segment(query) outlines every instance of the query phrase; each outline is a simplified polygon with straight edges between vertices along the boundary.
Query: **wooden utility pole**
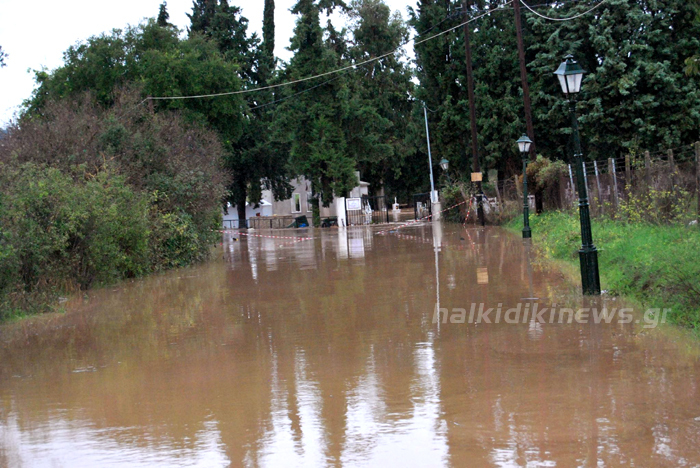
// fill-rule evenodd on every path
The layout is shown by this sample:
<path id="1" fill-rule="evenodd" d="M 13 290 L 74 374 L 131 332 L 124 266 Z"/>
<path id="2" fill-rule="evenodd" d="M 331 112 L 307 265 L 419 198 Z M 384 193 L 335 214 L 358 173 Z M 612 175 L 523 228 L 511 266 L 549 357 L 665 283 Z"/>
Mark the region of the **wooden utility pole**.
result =
<path id="1" fill-rule="evenodd" d="M 478 137 L 476 119 L 475 99 L 471 49 L 469 35 L 469 24 L 467 23 L 468 15 L 469 0 L 463 0 L 463 7 L 465 22 L 463 26 L 466 58 L 467 83 L 470 112 L 470 119 L 472 147 L 472 165 L 474 173 L 481 173 L 478 151 Z M 482 182 L 476 180 L 477 194 L 477 211 L 480 224 L 484 227 L 485 223 L 483 205 Z"/>
<path id="2" fill-rule="evenodd" d="M 536 155 L 535 148 L 536 142 L 532 117 L 530 94 L 527 73 L 525 52 L 522 28 L 522 19 L 520 7 L 520 0 L 514 0 L 513 3 L 515 14 L 515 20 L 517 36 L 520 70 L 523 94 L 524 108 L 526 123 L 527 133 L 532 142 L 530 149 L 530 155 L 531 161 L 535 161 Z"/>

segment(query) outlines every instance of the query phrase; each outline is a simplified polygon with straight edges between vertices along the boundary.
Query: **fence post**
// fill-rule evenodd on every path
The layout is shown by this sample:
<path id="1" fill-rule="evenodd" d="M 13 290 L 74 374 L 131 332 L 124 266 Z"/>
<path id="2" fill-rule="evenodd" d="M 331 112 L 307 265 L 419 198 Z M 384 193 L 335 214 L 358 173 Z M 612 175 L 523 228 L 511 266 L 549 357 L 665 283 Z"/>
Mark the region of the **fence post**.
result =
<path id="1" fill-rule="evenodd" d="M 632 176 L 631 171 L 631 158 L 629 154 L 628 153 L 625 157 L 625 184 L 626 192 L 629 192 L 629 189 L 631 185 L 631 180 Z"/>
<path id="2" fill-rule="evenodd" d="M 696 172 L 696 193 L 698 200 L 698 209 L 697 212 L 700 219 L 700 142 L 696 142 L 695 145 Z"/>
<path id="3" fill-rule="evenodd" d="M 600 213 L 600 214 L 604 214 L 604 210 L 603 197 L 600 181 L 599 171 L 598 168 L 597 161 L 594 161 L 594 167 L 597 185 L 598 193 L 598 206 Z"/>
<path id="4" fill-rule="evenodd" d="M 572 169 L 570 163 L 568 166 L 570 182 L 571 191 L 574 196 L 573 198 L 575 199 L 575 188 L 573 180 Z M 567 199 L 567 206 L 568 204 L 569 203 Z"/>
<path id="5" fill-rule="evenodd" d="M 608 163 L 609 169 L 612 175 L 613 179 L 613 184 L 614 194 L 613 199 L 615 213 L 619 208 L 619 203 L 618 186 L 615 161 L 613 158 L 610 158 Z"/>
<path id="6" fill-rule="evenodd" d="M 649 151 L 645 151 L 645 177 L 646 183 L 648 187 L 651 187 L 651 162 L 650 153 Z"/>
<path id="7" fill-rule="evenodd" d="M 674 154 L 672 149 L 669 149 L 668 152 L 669 163 L 670 169 L 671 175 L 670 173 L 671 181 L 671 189 L 672 195 L 675 195 L 675 172 L 676 170 L 674 158 Z"/>

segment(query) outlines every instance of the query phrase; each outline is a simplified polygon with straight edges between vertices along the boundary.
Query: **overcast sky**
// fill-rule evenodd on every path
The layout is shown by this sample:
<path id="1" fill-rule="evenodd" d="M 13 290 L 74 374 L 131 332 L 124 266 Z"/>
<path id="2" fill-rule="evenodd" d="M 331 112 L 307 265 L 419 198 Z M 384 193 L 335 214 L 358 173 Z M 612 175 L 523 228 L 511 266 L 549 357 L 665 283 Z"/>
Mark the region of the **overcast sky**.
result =
<path id="1" fill-rule="evenodd" d="M 69 46 L 87 38 L 115 28 L 122 28 L 128 24 L 136 25 L 146 17 L 156 17 L 161 0 L 124 0 L 116 1 L 94 0 L 68 0 L 60 2 L 53 0 L 0 0 L 0 45 L 9 56 L 5 67 L 0 69 L 0 126 L 4 126 L 12 117 L 24 99 L 29 97 L 34 87 L 33 74 L 27 70 L 45 68 L 54 69 L 62 64 L 62 54 Z M 289 11 L 296 0 L 277 0 L 275 16 L 276 26 L 276 54 L 287 61 L 291 55 L 286 49 L 293 31 L 295 18 Z M 230 0 L 230 4 L 241 6 L 245 17 L 250 21 L 249 29 L 261 33 L 264 0 Z M 189 23 L 186 13 L 191 12 L 192 0 L 168 0 L 168 9 L 172 23 L 184 30 Z M 394 10 L 399 10 L 406 19 L 406 7 L 416 5 L 416 0 L 384 0 Z M 343 17 L 333 17 L 333 21 L 339 28 L 343 23 Z"/>

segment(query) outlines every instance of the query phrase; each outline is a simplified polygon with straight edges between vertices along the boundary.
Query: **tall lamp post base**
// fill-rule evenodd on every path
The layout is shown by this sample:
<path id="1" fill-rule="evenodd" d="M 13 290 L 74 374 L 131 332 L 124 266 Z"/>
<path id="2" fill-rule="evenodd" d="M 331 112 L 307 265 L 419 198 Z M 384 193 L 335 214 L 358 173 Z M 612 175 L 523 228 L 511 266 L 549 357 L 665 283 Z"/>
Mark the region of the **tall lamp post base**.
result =
<path id="1" fill-rule="evenodd" d="M 579 252 L 583 293 L 585 295 L 600 295 L 601 293 L 598 259 L 598 254 L 597 250 L 594 246 L 593 248 L 582 248 Z"/>
<path id="2" fill-rule="evenodd" d="M 523 239 L 530 239 L 532 236 L 531 229 L 528 227 L 527 227 L 523 229 L 522 233 Z"/>

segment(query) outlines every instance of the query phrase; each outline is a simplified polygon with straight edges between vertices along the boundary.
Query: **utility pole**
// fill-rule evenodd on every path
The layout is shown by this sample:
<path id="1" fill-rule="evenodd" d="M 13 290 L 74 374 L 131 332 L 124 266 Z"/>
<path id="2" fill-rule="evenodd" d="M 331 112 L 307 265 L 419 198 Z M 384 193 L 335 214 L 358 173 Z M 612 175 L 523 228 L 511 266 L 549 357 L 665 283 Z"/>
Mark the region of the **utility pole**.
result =
<path id="1" fill-rule="evenodd" d="M 473 173 L 481 173 L 478 151 L 478 139 L 476 121 L 476 116 L 472 62 L 472 58 L 469 34 L 469 23 L 463 24 L 466 58 L 467 83 L 470 112 L 471 135 L 472 145 L 472 153 Z M 480 223 L 483 227 L 485 223 L 483 205 L 483 197 L 482 184 L 481 180 L 476 180 L 477 212 Z M 463 0 L 463 5 L 464 17 L 468 19 L 468 0 Z"/>
<path id="2" fill-rule="evenodd" d="M 518 48 L 524 105 L 524 109 L 526 121 L 526 125 L 528 136 L 533 142 L 530 147 L 530 160 L 534 162 L 536 157 L 535 150 L 535 144 L 534 127 L 532 117 L 530 93 L 527 74 L 525 52 L 522 28 L 522 19 L 520 7 L 520 0 L 514 0 L 513 3 L 515 14 L 515 20 L 517 35 Z"/>
<path id="3" fill-rule="evenodd" d="M 430 137 L 428 120 L 427 107 L 426 103 L 423 102 L 425 122 L 427 143 L 429 160 L 430 178 L 431 189 L 430 196 L 431 203 L 430 206 L 430 210 L 433 221 L 440 221 L 442 212 L 441 205 L 438 197 L 438 193 L 435 189 L 434 183 L 432 159 Z"/>

